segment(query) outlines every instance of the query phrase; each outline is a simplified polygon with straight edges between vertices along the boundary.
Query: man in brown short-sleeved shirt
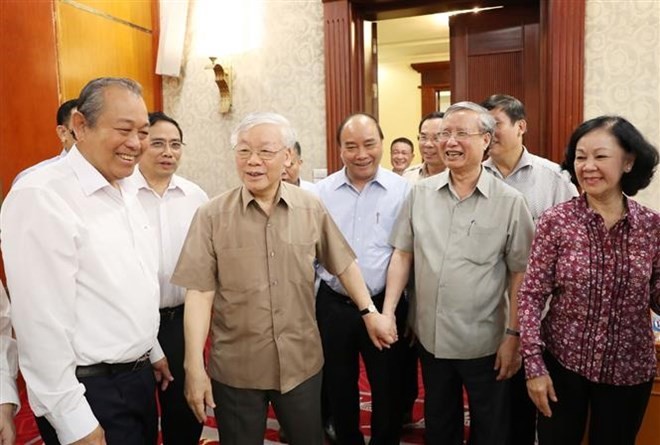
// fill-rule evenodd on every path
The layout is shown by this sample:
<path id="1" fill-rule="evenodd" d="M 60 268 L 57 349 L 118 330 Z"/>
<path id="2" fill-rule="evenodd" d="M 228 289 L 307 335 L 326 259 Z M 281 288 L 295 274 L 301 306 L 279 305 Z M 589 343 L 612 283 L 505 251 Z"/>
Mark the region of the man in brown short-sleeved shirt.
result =
<path id="1" fill-rule="evenodd" d="M 378 347 L 387 346 L 397 338 L 393 322 L 376 311 L 355 261 L 355 255 L 318 199 L 294 186 L 281 182 L 281 174 L 290 157 L 290 150 L 296 140 L 295 133 L 286 119 L 274 113 L 256 113 L 247 116 L 233 132 L 232 139 L 238 172 L 243 185 L 221 195 L 199 209 L 193 221 L 172 279 L 173 283 L 187 288 L 184 322 L 186 348 L 185 359 L 187 400 L 200 421 L 205 419 L 205 405 L 214 406 L 222 444 L 263 444 L 267 406 L 270 401 L 292 445 L 323 444 L 320 411 L 320 390 L 323 355 L 315 317 L 314 284 L 314 259 L 339 276 L 357 306 L 368 314 L 364 318 L 371 338 Z M 208 370 L 213 384 L 204 370 L 203 348 L 210 325 L 212 346 Z"/>

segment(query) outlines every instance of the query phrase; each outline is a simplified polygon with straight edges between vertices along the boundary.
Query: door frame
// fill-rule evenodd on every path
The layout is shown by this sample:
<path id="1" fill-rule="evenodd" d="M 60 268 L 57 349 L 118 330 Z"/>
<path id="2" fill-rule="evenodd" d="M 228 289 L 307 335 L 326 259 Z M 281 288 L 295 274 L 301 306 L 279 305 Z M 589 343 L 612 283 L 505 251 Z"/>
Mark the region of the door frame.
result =
<path id="1" fill-rule="evenodd" d="M 465 8 L 472 3 L 468 0 L 444 0 L 439 2 L 431 0 L 323 0 L 324 16 L 326 111 L 326 154 L 328 174 L 338 170 L 343 166 L 335 138 L 336 128 L 348 114 L 366 110 L 363 48 L 363 24 L 365 20 L 377 20 L 443 12 Z M 540 111 L 541 121 L 541 139 L 544 143 L 548 157 L 557 162 L 562 160 L 566 143 L 573 129 L 583 121 L 584 85 L 584 36 L 586 0 L 538 0 L 540 12 L 540 55 L 541 65 L 540 88 L 547 93 L 541 97 Z M 501 4 L 509 5 L 521 3 L 521 0 L 484 0 L 482 6 Z"/>

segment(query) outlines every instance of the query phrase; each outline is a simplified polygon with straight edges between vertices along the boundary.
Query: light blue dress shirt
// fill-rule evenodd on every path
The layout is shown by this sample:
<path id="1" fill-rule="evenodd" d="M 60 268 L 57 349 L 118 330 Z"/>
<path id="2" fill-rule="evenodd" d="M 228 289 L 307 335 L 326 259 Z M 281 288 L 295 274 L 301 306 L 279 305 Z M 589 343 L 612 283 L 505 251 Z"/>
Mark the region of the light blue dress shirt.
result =
<path id="1" fill-rule="evenodd" d="M 360 192 L 351 184 L 344 168 L 316 184 L 314 189 L 357 256 L 357 261 L 370 293 L 373 296 L 383 291 L 385 287 L 387 271 L 393 248 L 388 242 L 395 221 L 401 207 L 410 190 L 409 182 L 398 175 L 379 167 L 376 175 Z M 318 275 L 336 292 L 346 295 L 347 293 L 337 278 L 319 266 Z"/>

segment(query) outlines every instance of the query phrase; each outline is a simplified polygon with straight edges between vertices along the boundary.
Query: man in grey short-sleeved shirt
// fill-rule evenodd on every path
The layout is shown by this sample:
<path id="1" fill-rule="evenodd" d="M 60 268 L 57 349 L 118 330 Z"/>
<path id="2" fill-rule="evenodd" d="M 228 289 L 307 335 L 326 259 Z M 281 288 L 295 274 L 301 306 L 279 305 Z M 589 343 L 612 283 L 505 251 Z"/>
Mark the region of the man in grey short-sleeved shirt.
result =
<path id="1" fill-rule="evenodd" d="M 416 184 L 401 211 L 390 240 L 395 249 L 389 268 L 383 314 L 391 316 L 401 290 L 407 282 L 414 257 L 415 275 L 414 313 L 412 326 L 419 340 L 425 391 L 426 443 L 461 443 L 463 427 L 461 386 L 465 385 L 470 402 L 471 424 L 471 443 L 476 444 L 505 444 L 507 431 L 499 427 L 509 419 L 506 407 L 507 381 L 520 367 L 519 346 L 517 334 L 517 292 L 525 270 L 533 232 L 533 221 L 523 196 L 482 169 L 481 160 L 494 132 L 494 120 L 484 108 L 469 102 L 461 102 L 450 107 L 445 114 L 439 136 L 442 157 L 449 170 Z"/>

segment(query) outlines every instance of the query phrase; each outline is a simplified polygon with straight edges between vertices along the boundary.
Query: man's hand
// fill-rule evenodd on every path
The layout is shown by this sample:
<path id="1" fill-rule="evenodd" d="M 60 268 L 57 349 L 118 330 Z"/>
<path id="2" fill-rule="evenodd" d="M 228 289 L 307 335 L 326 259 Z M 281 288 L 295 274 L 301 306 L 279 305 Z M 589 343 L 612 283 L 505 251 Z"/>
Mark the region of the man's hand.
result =
<path id="1" fill-rule="evenodd" d="M 496 357 L 494 369 L 500 371 L 495 379 L 499 381 L 511 378 L 521 367 L 522 361 L 519 351 L 519 338 L 511 335 L 505 335 L 503 340 L 498 349 Z"/>
<path id="2" fill-rule="evenodd" d="M 0 445 L 14 445 L 16 438 L 16 431 L 14 421 L 14 416 L 16 408 L 16 405 L 9 403 L 0 405 Z"/>
<path id="3" fill-rule="evenodd" d="M 552 380 L 549 375 L 545 375 L 527 380 L 526 384 L 527 384 L 528 395 L 541 413 L 547 417 L 552 417 L 552 412 L 550 408 L 549 401 L 550 400 L 556 403 L 558 400 L 554 388 Z"/>
<path id="4" fill-rule="evenodd" d="M 364 321 L 370 338 L 377 349 L 382 350 L 383 347 L 388 348 L 392 344 L 398 340 L 395 318 L 375 312 L 363 316 Z"/>
<path id="5" fill-rule="evenodd" d="M 206 420 L 206 406 L 215 407 L 210 379 L 204 369 L 194 370 L 190 370 L 186 369 L 185 385 L 184 394 L 188 404 L 199 422 L 202 423 Z"/>
<path id="6" fill-rule="evenodd" d="M 156 381 L 160 385 L 160 389 L 165 392 L 170 382 L 174 380 L 169 368 L 168 362 L 166 357 L 163 358 L 152 364 L 153 369 Z"/>
<path id="7" fill-rule="evenodd" d="M 79 440 L 72 443 L 71 445 L 107 445 L 105 438 L 104 431 L 99 424 L 91 433 Z"/>

